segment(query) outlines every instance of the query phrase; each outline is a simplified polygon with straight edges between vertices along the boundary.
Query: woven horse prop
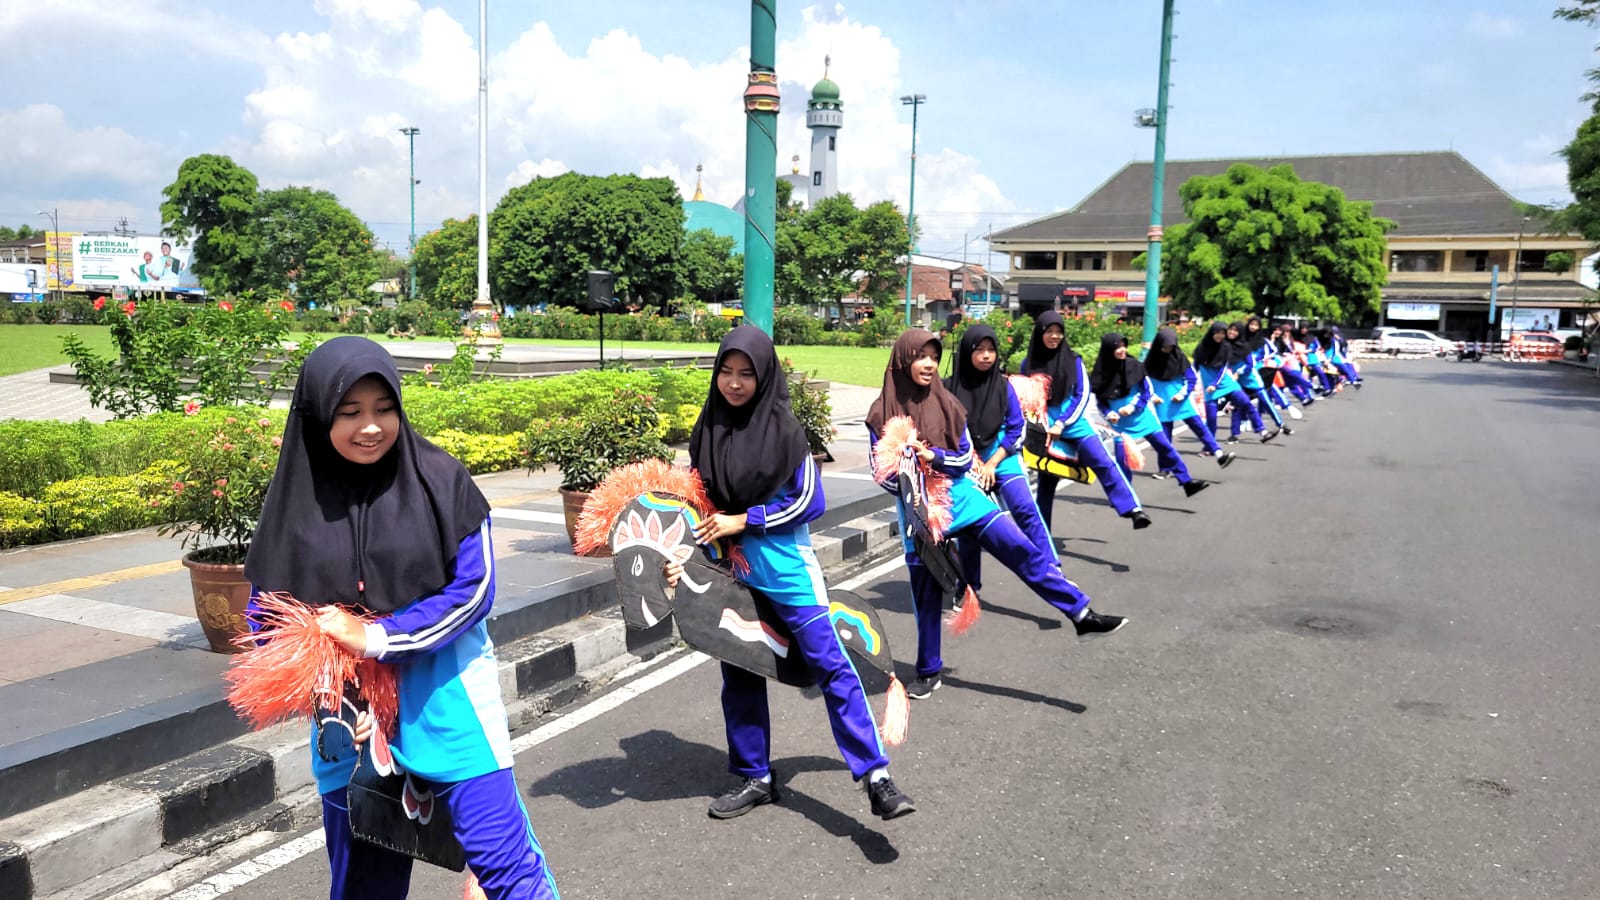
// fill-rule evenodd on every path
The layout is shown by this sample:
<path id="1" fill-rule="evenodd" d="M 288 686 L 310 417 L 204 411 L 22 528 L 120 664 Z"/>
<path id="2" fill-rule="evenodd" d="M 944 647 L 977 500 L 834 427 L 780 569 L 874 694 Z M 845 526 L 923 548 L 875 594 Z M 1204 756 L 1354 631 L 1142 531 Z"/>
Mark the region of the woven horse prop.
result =
<path id="1" fill-rule="evenodd" d="M 763 595 L 736 580 L 734 574 L 746 567 L 735 542 L 720 539 L 700 546 L 694 542 L 694 528 L 714 511 L 696 474 L 655 460 L 616 469 L 592 494 L 580 516 L 576 549 L 583 554 L 606 542 L 612 551 L 618 597 L 626 626 L 635 629 L 652 629 L 671 616 L 683 641 L 693 649 L 750 672 L 791 686 L 808 687 L 816 683 L 799 653 L 793 651 L 794 638 Z M 848 591 L 829 590 L 829 619 L 849 657 L 866 665 L 862 681 L 867 693 L 887 692 L 888 705 L 881 730 L 885 743 L 896 746 L 904 740 L 909 703 L 896 674 L 886 632 L 874 606 Z M 669 560 L 681 564 L 684 573 L 675 589 L 668 588 L 664 567 Z"/>

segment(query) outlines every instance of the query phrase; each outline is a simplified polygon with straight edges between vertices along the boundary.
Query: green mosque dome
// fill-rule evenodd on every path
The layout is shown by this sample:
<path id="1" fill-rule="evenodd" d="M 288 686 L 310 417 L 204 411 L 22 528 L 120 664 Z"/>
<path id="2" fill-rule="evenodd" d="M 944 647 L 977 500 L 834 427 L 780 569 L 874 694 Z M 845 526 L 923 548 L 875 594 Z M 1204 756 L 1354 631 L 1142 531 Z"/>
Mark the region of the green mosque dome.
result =
<path id="1" fill-rule="evenodd" d="M 837 84 L 826 76 L 814 86 L 811 97 L 812 102 L 836 104 L 840 103 L 840 90 Z"/>

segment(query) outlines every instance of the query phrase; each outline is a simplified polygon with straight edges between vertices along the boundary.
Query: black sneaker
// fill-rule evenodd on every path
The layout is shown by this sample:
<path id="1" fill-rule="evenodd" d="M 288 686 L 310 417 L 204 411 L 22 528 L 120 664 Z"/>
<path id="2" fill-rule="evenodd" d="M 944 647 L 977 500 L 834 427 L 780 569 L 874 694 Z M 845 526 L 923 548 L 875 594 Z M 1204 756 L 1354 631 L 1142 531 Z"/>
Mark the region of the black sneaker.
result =
<path id="1" fill-rule="evenodd" d="M 714 799 L 708 807 L 708 816 L 719 819 L 727 819 L 741 816 L 757 806 L 776 802 L 779 798 L 775 777 L 771 781 L 749 778 L 740 786 Z"/>
<path id="2" fill-rule="evenodd" d="M 1280 430 L 1275 428 L 1262 435 L 1261 439 L 1261 443 L 1265 444 L 1275 439 L 1279 435 Z"/>
<path id="3" fill-rule="evenodd" d="M 1227 468 L 1236 459 L 1236 454 L 1230 451 L 1220 453 L 1217 457 L 1217 460 L 1220 468 Z"/>
<path id="4" fill-rule="evenodd" d="M 1225 439 L 1225 443 L 1232 445 L 1238 443 L 1239 439 L 1239 435 L 1234 434 Z"/>
<path id="5" fill-rule="evenodd" d="M 1141 510 L 1134 510 L 1126 516 L 1132 521 L 1132 526 L 1134 530 L 1140 530 L 1150 527 L 1152 521 L 1148 515 Z"/>
<path id="6" fill-rule="evenodd" d="M 1082 641 L 1109 636 L 1122 628 L 1129 621 L 1124 617 L 1098 614 L 1090 608 L 1084 611 L 1083 618 L 1074 623 L 1077 635 Z"/>
<path id="7" fill-rule="evenodd" d="M 887 776 L 876 781 L 869 781 L 867 788 L 870 799 L 872 813 L 885 820 L 889 820 L 917 811 L 914 803 L 910 797 L 898 789 L 891 778 Z"/>
<path id="8" fill-rule="evenodd" d="M 1210 482 L 1200 479 L 1194 479 L 1182 486 L 1187 497 L 1192 497 L 1210 486 Z"/>
<path id="9" fill-rule="evenodd" d="M 908 697 L 915 699 L 926 699 L 943 685 L 939 673 L 928 677 L 919 677 L 912 681 L 906 688 Z"/>
<path id="10" fill-rule="evenodd" d="M 1293 435 L 1294 431 L 1292 427 L 1286 424 L 1281 427 L 1281 432 L 1285 435 Z"/>
<path id="11" fill-rule="evenodd" d="M 1355 389 L 1359 391 L 1362 388 L 1363 382 L 1359 381 L 1355 381 L 1353 385 Z"/>
<path id="12" fill-rule="evenodd" d="M 1151 477 L 1157 480 L 1164 480 L 1171 476 L 1171 472 L 1167 470 L 1160 470 L 1152 474 Z"/>

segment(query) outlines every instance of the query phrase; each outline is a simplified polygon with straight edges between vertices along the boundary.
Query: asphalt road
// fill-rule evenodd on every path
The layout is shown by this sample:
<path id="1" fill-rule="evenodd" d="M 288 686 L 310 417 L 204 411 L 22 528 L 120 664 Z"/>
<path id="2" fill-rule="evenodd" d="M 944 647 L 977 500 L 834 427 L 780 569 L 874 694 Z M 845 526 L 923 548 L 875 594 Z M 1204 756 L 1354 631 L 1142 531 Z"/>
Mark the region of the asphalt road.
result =
<path id="1" fill-rule="evenodd" d="M 1108 510 L 1096 488 L 1065 487 L 1055 516 L 1068 570 L 1100 608 L 1134 620 L 1114 639 L 1079 645 L 1056 614 L 988 559 L 985 614 L 971 635 L 948 643 L 945 688 L 912 708 L 910 740 L 894 753 L 893 773 L 920 811 L 887 824 L 872 817 L 834 749 L 820 701 L 774 687 L 774 764 L 788 791 L 783 802 L 726 822 L 705 816 L 708 797 L 728 786 L 715 664 L 703 664 L 518 757 L 517 776 L 565 898 L 795 898 L 1140 897 L 1574 898 L 1600 895 L 1600 768 L 1595 753 L 1600 626 L 1596 587 L 1600 486 L 1592 475 L 1600 438 L 1600 381 L 1559 367 L 1400 361 L 1367 363 L 1369 387 L 1314 407 L 1295 435 L 1262 447 L 1245 438 L 1238 463 L 1224 473 L 1203 459 L 1194 468 L 1220 484 L 1190 500 L 1171 482 L 1137 482 L 1156 525 L 1137 534 Z M 318 849 L 233 891 L 240 898 L 304 898 L 326 894 L 325 862 Z M 903 568 L 857 590 L 880 606 L 907 675 L 914 644 Z M 413 897 L 460 897 L 460 876 L 418 868 Z"/>

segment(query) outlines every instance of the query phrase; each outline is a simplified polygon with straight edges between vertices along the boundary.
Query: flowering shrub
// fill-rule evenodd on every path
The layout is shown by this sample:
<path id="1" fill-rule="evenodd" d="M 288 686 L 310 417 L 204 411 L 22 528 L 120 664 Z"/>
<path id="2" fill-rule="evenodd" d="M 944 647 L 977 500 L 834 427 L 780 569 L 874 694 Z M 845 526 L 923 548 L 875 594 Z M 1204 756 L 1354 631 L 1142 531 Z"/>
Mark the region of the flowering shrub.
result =
<path id="1" fill-rule="evenodd" d="M 149 492 L 148 503 L 158 511 L 161 535 L 181 534 L 185 548 L 196 548 L 198 561 L 217 563 L 241 563 L 256 529 L 268 485 L 275 471 L 281 441 L 284 413 L 265 410 L 239 410 L 240 415 L 229 415 L 219 424 L 197 424 L 174 435 L 171 453 L 182 461 L 173 468 L 173 479 Z"/>
<path id="2" fill-rule="evenodd" d="M 588 408 L 577 418 L 553 421 L 544 427 L 528 428 L 525 463 L 531 467 L 556 466 L 561 473 L 562 486 L 570 490 L 590 491 L 614 468 L 650 459 L 672 460 L 672 451 L 658 437 L 659 419 L 652 396 L 630 390 L 617 390 L 607 403 Z"/>
<path id="3" fill-rule="evenodd" d="M 265 302 L 245 297 L 213 303 L 191 304 L 176 300 L 152 299 L 125 302 L 118 313 L 106 312 L 117 355 L 109 359 L 93 352 L 75 335 L 63 336 L 64 349 L 95 406 L 110 410 L 119 419 L 150 412 L 178 411 L 189 398 L 207 405 L 265 404 L 297 368 L 315 342 L 303 341 L 293 349 L 286 342 L 293 316 L 276 301 Z"/>

